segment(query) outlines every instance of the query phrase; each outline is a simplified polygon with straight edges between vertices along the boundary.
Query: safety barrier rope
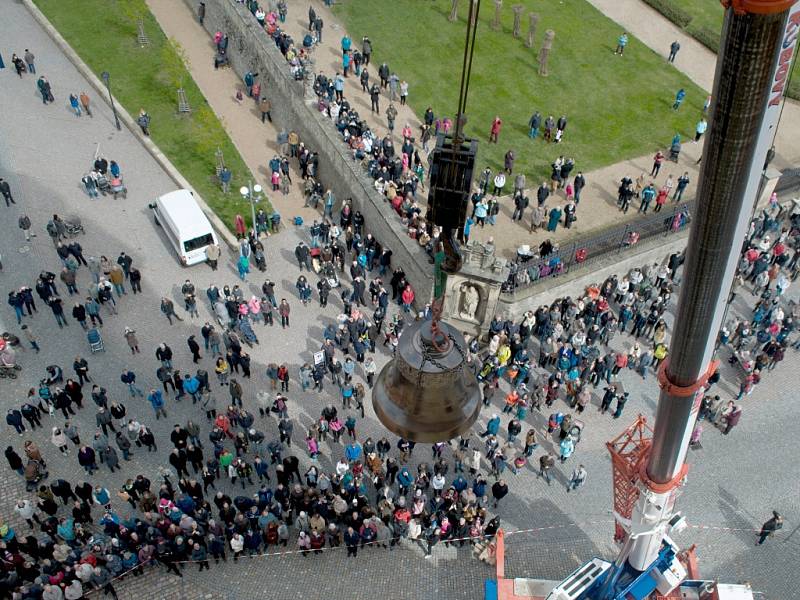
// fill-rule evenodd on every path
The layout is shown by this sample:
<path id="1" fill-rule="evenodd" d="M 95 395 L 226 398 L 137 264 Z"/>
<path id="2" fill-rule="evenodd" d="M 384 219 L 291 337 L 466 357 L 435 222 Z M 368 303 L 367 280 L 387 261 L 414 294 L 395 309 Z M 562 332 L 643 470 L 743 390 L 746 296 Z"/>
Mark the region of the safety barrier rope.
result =
<path id="1" fill-rule="evenodd" d="M 347 549 L 347 545 L 343 543 L 336 546 L 327 546 L 317 549 L 297 549 L 272 552 L 261 552 L 252 554 L 243 549 L 238 558 L 245 559 L 252 559 L 287 556 L 314 552 L 316 554 Z M 616 522 L 612 520 L 573 522 L 562 524 L 512 530 L 504 530 L 505 537 L 590 525 L 610 525 Z M 761 528 L 736 528 L 708 525 L 697 525 L 687 524 L 687 528 L 713 531 L 759 533 Z M 493 539 L 494 535 L 482 535 L 451 538 L 439 541 L 449 544 L 456 542 L 472 542 L 484 539 Z M 138 565 L 112 578 L 111 583 L 120 580 L 129 574 L 148 566 L 153 566 L 161 561 L 154 557 L 150 562 Z M 172 562 L 176 565 L 193 564 L 199 564 L 211 561 L 214 557 L 210 555 L 204 560 L 195 560 L 189 559 Z M 362 544 L 359 542 L 358 547 L 384 545 L 390 540 L 373 540 Z M 398 540 L 406 539 L 412 542 L 425 542 L 425 537 L 411 538 L 398 538 Z M 102 591 L 102 588 L 97 588 L 84 592 L 87 596 Z M 225 540 L 226 556 L 231 552 L 229 540 Z M 775 531 L 774 535 L 779 536 L 782 531 Z"/>

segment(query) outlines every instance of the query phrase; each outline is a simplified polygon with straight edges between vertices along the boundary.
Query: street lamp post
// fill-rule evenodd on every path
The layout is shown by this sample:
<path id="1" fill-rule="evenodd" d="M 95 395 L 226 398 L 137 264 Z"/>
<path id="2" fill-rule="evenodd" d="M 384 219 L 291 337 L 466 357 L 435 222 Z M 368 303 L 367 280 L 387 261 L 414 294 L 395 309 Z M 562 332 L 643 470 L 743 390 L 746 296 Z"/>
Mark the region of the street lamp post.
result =
<path id="1" fill-rule="evenodd" d="M 242 186 L 240 189 L 240 193 L 243 198 L 249 202 L 251 208 L 252 224 L 253 231 L 257 234 L 255 205 L 262 199 L 262 195 L 263 187 L 259 184 L 254 185 L 250 181 L 247 186 Z"/>
<path id="2" fill-rule="evenodd" d="M 112 109 L 114 115 L 116 128 L 118 131 L 121 130 L 121 127 L 117 113 L 113 97 L 111 93 L 110 86 L 110 75 L 107 71 L 103 71 L 101 77 L 106 85 Z"/>

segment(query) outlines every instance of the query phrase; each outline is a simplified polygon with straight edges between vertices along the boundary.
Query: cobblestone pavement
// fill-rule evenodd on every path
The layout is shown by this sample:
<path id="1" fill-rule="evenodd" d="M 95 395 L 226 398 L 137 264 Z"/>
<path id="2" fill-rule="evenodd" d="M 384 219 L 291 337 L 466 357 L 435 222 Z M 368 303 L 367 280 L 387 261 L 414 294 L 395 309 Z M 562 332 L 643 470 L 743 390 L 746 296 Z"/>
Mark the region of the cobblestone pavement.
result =
<path id="1" fill-rule="evenodd" d="M 267 190 L 268 186 L 266 164 L 277 148 L 275 140 L 280 124 L 259 124 L 260 115 L 250 103 L 241 105 L 234 101 L 233 90 L 243 87 L 242 80 L 230 69 L 213 70 L 212 60 L 213 42 L 184 3 L 170 0 L 147 0 L 148 5 L 167 35 L 178 40 L 186 52 L 192 75 L 216 113 L 223 117 L 225 126 L 250 169 Z M 482 242 L 493 236 L 504 258 L 514 258 L 518 247 L 523 244 L 537 246 L 546 238 L 563 245 L 580 236 L 636 219 L 636 206 L 625 215 L 616 207 L 617 189 L 623 175 L 635 179 L 642 172 L 649 173 L 652 166 L 652 154 L 623 161 L 585 174 L 587 182 L 578 211 L 578 219 L 569 230 L 561 226 L 553 233 L 540 230 L 530 234 L 531 207 L 527 210 L 523 222 L 511 222 L 514 206 L 510 196 L 502 197 L 496 226 L 472 227 L 471 239 Z M 344 31 L 337 18 L 321 1 L 313 0 L 312 4 L 325 22 L 324 42 L 314 49 L 315 69 L 331 76 L 340 66 L 339 44 Z M 662 184 L 671 173 L 675 180 L 686 170 L 690 173 L 691 182 L 685 194 L 686 199 L 693 197 L 697 180 L 697 161 L 702 150 L 702 144 L 685 143 L 679 165 L 666 161 L 655 183 Z M 386 120 L 370 112 L 369 98 L 361 90 L 358 78 L 349 76 L 345 84 L 345 95 L 375 131 L 385 134 L 387 130 Z M 285 28 L 297 40 L 301 40 L 307 23 L 307 6 L 291 5 Z M 289 196 L 271 199 L 283 214 L 301 214 L 305 219 L 315 215 L 308 209 L 299 209 L 299 188 L 296 182 Z M 418 132 L 419 119 L 408 106 L 398 104 L 398 131 L 406 121 Z M 529 196 L 535 203 L 535 192 L 540 183 L 528 174 Z M 563 189 L 549 200 L 548 206 L 566 203 L 565 195 Z M 354 40 L 360 40 L 364 32 L 349 32 Z M 418 200 L 424 205 L 428 193 L 424 189 Z M 371 78 L 377 78 L 377 65 L 372 64 Z M 669 204 L 664 210 L 671 215 L 674 204 Z M 544 142 L 531 140 L 532 147 Z M 268 81 L 264 86 L 265 94 L 269 93 Z M 553 147 L 553 160 L 559 154 Z M 514 185 L 509 179 L 506 190 Z M 387 97 L 380 101 L 385 107 Z M 484 165 L 477 165 L 480 172 Z"/>
<path id="2" fill-rule="evenodd" d="M 149 405 L 129 397 L 118 376 L 125 366 L 138 373 L 142 387 L 156 385 L 154 347 L 164 340 L 176 351 L 176 367 L 190 369 L 185 341 L 211 314 L 203 302 L 199 319 L 168 326 L 159 312 L 158 297 L 168 295 L 180 306 L 179 284 L 189 276 L 201 291 L 212 282 L 234 284 L 237 276 L 228 259 L 215 274 L 206 267 L 181 268 L 149 214 L 146 203 L 175 187 L 128 131 L 116 132 L 109 107 L 93 97 L 94 118 L 73 116 L 66 102 L 67 94 L 90 88 L 20 5 L 7 2 L 0 28 L 4 58 L 29 47 L 37 56 L 38 71 L 50 79 L 57 102 L 44 107 L 38 100 L 34 78 L 0 70 L 0 110 L 5 117 L 0 138 L 0 175 L 10 181 L 17 204 L 4 210 L 0 231 L 4 290 L 31 283 L 43 268 L 57 273 L 60 265 L 43 226 L 51 213 L 81 215 L 88 234 L 80 239 L 87 256 L 104 254 L 113 260 L 122 249 L 132 256 L 143 274 L 143 294 L 119 299 L 119 316 L 108 316 L 102 331 L 107 351 L 91 355 L 83 332 L 69 315 L 69 326 L 60 331 L 46 306 L 26 321 L 41 338 L 42 354 L 27 352 L 18 357 L 23 370 L 17 380 L 1 380 L 0 411 L 17 403 L 40 377 L 46 365 L 60 363 L 68 373 L 74 355 L 88 358 L 93 378 L 127 406 L 129 414 L 152 427 L 162 444 L 160 454 L 137 452 L 124 471 L 111 474 L 104 468 L 95 478 L 114 493 L 126 478 L 142 471 L 156 482 L 172 424 L 191 418 L 201 421 L 206 435 L 205 418 L 187 402 L 167 401 L 168 420 L 154 421 Z M 707 429 L 701 451 L 691 453 L 692 469 L 679 505 L 692 525 L 734 529 L 689 529 L 678 537 L 679 544 L 699 543 L 703 575 L 730 581 L 749 580 L 772 600 L 793 597 L 795 587 L 786 575 L 796 567 L 798 492 L 794 451 L 789 442 L 800 437 L 800 423 L 793 395 L 799 361 L 793 352 L 744 402 L 744 419 L 729 437 Z M 381 593 L 393 598 L 477 598 L 492 570 L 470 557 L 468 550 L 436 546 L 433 561 L 423 560 L 421 548 L 408 544 L 397 550 L 365 549 L 357 559 L 346 559 L 340 550 L 305 558 L 299 555 L 244 559 L 194 576 L 195 566 L 187 566 L 182 581 L 157 570 L 118 585 L 122 598 L 309 598 L 324 597 L 373 598 Z M 508 575 L 558 579 L 592 555 L 613 556 L 610 469 L 604 442 L 619 433 L 638 411 L 652 418 L 658 393 L 654 376 L 645 381 L 628 371 L 621 378 L 632 399 L 618 422 L 589 410 L 585 415 L 587 426 L 574 459 L 556 470 L 555 483 L 549 488 L 529 469 L 508 478 L 511 492 L 498 511 L 506 530 L 536 530 L 509 536 Z M 245 406 L 252 411 L 254 392 L 264 384 L 265 363 L 285 360 L 292 373 L 320 346 L 323 327 L 334 319 L 342 305 L 335 299 L 322 311 L 313 303 L 304 307 L 297 302 L 293 284 L 298 274 L 292 255 L 299 231 L 289 229 L 267 240 L 268 274 L 292 304 L 292 327 L 287 331 L 256 327 L 262 343 L 252 350 L 253 380 L 245 384 Z M 98 145 L 102 156 L 119 161 L 130 191 L 127 200 L 86 199 L 78 181 L 92 161 Z M 330 384 L 322 395 L 299 393 L 295 381 L 290 390 L 290 413 L 295 421 L 295 443 L 331 396 Z M 41 446 L 52 475 L 82 481 L 75 454 L 63 458 L 49 442 L 49 427 L 64 421 L 45 417 L 46 430 L 27 435 Z M 25 494 L 19 477 L 0 466 L 0 512 L 21 532 L 26 530 L 11 509 L 13 501 Z M 755 550 L 754 531 L 774 508 L 787 515 L 785 533 Z M 576 460 L 584 463 L 590 475 L 580 492 L 567 494 L 564 484 Z M 126 324 L 136 328 L 143 353 L 131 357 L 121 334 Z M 22 210 L 28 213 L 39 236 L 27 245 L 16 224 Z M 359 422 L 359 437 L 383 435 L 369 405 L 366 418 Z M 323 443 L 320 465 L 329 470 L 342 452 L 341 446 Z M 85 438 L 94 432 L 94 411 L 88 406 L 75 418 Z M 19 334 L 10 307 L 0 308 L 0 327 Z M 726 364 L 720 394 L 731 395 L 736 385 Z M 276 423 L 267 417 L 257 423 L 271 437 L 276 435 Z M 534 411 L 527 423 L 542 431 L 546 417 Z M 256 291 L 265 275 L 254 273 L 244 287 Z M 22 440 L 3 428 L 6 441 L 20 450 Z M 86 290 L 90 276 L 82 269 L 78 279 L 79 290 Z M 125 516 L 129 506 L 114 496 L 113 507 Z M 428 448 L 419 446 L 413 459 L 428 459 Z M 376 357 L 380 367 L 387 358 L 380 347 Z M 489 416 L 487 409 L 474 429 L 482 428 Z M 302 449 L 296 450 L 303 464 L 309 464 Z M 210 357 L 203 357 L 203 367 L 210 371 Z M 220 489 L 235 492 L 225 481 Z"/>

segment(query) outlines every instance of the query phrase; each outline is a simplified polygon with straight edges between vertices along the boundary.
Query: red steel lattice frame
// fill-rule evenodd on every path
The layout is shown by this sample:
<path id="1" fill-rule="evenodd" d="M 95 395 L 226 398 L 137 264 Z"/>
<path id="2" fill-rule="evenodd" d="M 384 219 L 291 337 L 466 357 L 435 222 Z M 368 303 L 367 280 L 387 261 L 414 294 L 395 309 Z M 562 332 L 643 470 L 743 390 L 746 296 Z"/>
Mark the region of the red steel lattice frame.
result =
<path id="1" fill-rule="evenodd" d="M 640 481 L 639 471 L 640 467 L 647 458 L 652 444 L 652 430 L 647 424 L 645 417 L 640 414 L 634 423 L 614 439 L 606 443 L 611 456 L 613 479 L 613 506 L 615 514 L 625 519 L 630 519 L 633 508 L 639 496 L 639 490 L 636 484 Z M 616 519 L 614 540 L 618 542 L 626 541 L 627 533 L 622 523 Z"/>

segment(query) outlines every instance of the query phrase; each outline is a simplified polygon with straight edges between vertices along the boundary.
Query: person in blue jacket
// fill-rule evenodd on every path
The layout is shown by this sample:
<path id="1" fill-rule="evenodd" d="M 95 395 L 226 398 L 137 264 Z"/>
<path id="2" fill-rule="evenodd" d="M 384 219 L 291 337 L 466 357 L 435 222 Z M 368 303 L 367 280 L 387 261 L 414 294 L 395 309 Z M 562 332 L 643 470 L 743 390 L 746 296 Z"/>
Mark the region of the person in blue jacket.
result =
<path id="1" fill-rule="evenodd" d="M 499 430 L 500 422 L 500 418 L 495 412 L 491 418 L 488 422 L 486 426 L 486 430 L 480 434 L 480 437 L 487 437 L 490 435 L 497 435 Z"/>
<path id="2" fill-rule="evenodd" d="M 685 90 L 681 87 L 676 94 L 675 100 L 673 106 L 672 105 L 673 110 L 678 110 L 678 109 L 685 98 L 686 94 Z"/>
<path id="3" fill-rule="evenodd" d="M 414 479 L 408 470 L 407 466 L 403 466 L 400 470 L 397 475 L 397 480 L 399 488 L 400 496 L 405 496 L 410 488 L 414 483 Z"/>
<path id="4" fill-rule="evenodd" d="M 200 399 L 199 394 L 200 383 L 198 379 L 194 376 L 187 374 L 184 376 L 183 389 L 186 393 L 190 394 L 194 404 Z"/>
<path id="5" fill-rule="evenodd" d="M 155 412 L 156 418 L 158 421 L 159 415 L 163 415 L 166 419 L 167 414 L 164 408 L 165 403 L 161 390 L 152 389 L 148 395 L 147 400 L 149 401 Z"/>
<path id="6" fill-rule="evenodd" d="M 362 446 L 356 441 L 352 441 L 345 449 L 345 456 L 349 462 L 354 462 L 360 459 L 362 455 Z"/>

